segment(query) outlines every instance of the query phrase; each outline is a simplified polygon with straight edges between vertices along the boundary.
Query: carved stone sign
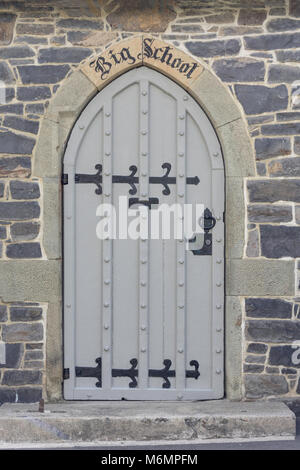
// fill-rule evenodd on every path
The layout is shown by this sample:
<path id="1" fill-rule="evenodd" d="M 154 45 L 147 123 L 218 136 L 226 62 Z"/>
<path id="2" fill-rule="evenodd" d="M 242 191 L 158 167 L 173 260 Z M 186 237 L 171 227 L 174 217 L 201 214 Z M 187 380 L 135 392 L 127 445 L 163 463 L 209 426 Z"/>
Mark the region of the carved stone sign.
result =
<path id="1" fill-rule="evenodd" d="M 145 64 L 164 73 L 185 85 L 189 86 L 196 80 L 203 70 L 203 66 L 185 53 L 166 43 L 150 36 L 142 36 L 117 43 L 104 51 L 98 56 L 88 59 L 81 69 L 98 88 L 102 88 L 105 84 L 131 68 L 141 66 Z"/>

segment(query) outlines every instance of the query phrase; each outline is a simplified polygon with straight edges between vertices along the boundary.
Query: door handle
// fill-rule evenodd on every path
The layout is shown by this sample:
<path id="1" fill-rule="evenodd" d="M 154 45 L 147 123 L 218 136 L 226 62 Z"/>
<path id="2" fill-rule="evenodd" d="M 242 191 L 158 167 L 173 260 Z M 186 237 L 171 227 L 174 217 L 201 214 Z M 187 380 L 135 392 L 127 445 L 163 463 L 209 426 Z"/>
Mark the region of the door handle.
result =
<path id="1" fill-rule="evenodd" d="M 149 200 L 141 200 L 137 198 L 129 198 L 129 208 L 133 205 L 138 204 L 147 206 L 150 210 L 152 205 L 159 204 L 159 199 L 157 198 L 151 198 L 150 196 Z"/>
<path id="2" fill-rule="evenodd" d="M 207 207 L 204 212 L 203 221 L 203 226 L 204 234 L 196 234 L 193 238 L 189 240 L 189 244 L 191 243 L 195 243 L 195 248 L 188 251 L 192 251 L 193 254 L 197 256 L 212 255 L 212 234 L 208 232 L 213 229 L 216 224 L 216 220 L 213 216 L 210 210 Z M 197 245 L 200 241 L 200 236 L 203 240 L 203 244 L 201 248 L 198 248 Z"/>

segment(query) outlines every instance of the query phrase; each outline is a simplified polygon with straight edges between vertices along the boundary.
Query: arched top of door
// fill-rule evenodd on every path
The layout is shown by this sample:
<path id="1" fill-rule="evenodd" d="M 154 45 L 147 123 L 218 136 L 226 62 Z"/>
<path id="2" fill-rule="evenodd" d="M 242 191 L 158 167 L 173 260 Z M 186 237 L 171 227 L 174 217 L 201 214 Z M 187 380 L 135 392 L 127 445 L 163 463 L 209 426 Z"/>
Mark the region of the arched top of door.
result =
<path id="1" fill-rule="evenodd" d="M 212 73 L 204 62 L 188 54 L 168 43 L 149 35 L 139 35 L 113 44 L 100 53 L 85 60 L 78 69 L 66 78 L 53 98 L 43 121 L 35 153 L 34 166 L 34 176 L 60 177 L 65 146 L 73 126 L 88 102 L 101 90 L 120 75 L 136 67 L 145 66 L 152 68 L 172 79 L 193 96 L 209 118 L 218 136 L 222 148 L 226 177 L 246 177 L 255 175 L 253 151 L 242 112 L 227 87 Z"/>

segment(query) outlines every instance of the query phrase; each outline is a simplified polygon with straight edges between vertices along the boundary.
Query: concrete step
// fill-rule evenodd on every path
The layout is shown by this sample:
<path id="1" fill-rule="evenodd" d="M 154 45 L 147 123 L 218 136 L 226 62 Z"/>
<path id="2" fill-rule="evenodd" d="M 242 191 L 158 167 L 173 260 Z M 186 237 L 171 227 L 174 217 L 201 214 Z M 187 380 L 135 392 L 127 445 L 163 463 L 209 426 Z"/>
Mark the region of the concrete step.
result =
<path id="1" fill-rule="evenodd" d="M 76 442 L 89 443 L 94 442 L 123 441 L 198 441 L 204 439 L 247 439 L 264 438 L 280 439 L 295 438 L 296 422 L 294 413 L 282 402 L 232 402 L 225 400 L 200 402 L 82 402 L 62 402 L 54 404 L 46 404 L 44 413 L 38 412 L 38 404 L 3 404 L 0 408 L 0 444 L 11 443 L 19 444 L 24 443 L 58 444 Z"/>

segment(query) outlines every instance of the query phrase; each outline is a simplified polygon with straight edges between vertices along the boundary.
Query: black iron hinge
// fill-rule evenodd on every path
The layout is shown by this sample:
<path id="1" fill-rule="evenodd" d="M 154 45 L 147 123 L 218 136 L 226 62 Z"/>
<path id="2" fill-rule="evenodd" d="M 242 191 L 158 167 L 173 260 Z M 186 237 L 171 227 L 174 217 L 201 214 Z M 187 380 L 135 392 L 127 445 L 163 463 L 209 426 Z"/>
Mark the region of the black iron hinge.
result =
<path id="1" fill-rule="evenodd" d="M 66 380 L 70 378 L 70 369 L 68 368 L 64 368 L 63 371 L 63 380 Z"/>
<path id="2" fill-rule="evenodd" d="M 68 174 L 62 174 L 62 183 L 63 185 L 67 185 L 68 183 Z"/>

